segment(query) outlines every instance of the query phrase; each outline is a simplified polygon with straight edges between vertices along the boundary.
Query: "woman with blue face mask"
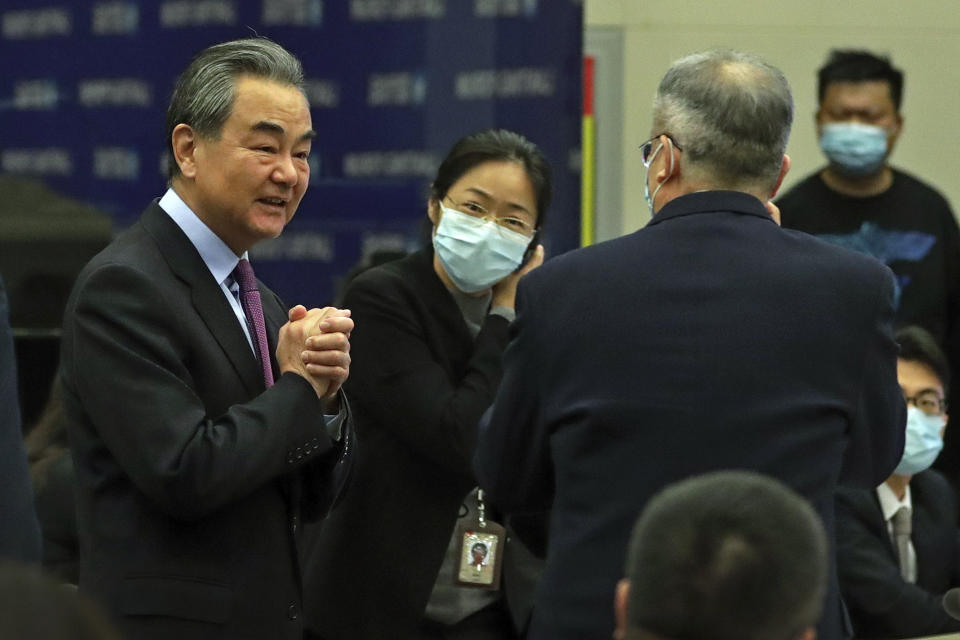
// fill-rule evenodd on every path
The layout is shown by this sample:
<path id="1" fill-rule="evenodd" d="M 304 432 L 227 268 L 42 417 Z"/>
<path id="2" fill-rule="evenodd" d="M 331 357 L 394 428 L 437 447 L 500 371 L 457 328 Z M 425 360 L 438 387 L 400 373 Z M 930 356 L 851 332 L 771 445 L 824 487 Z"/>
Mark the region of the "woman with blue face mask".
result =
<path id="1" fill-rule="evenodd" d="M 347 388 L 357 428 L 358 442 L 350 491 L 317 533 L 308 531 L 304 565 L 306 627 L 325 640 L 399 638 L 468 638 L 510 639 L 518 637 L 500 590 L 479 579 L 498 574 L 507 541 L 485 538 L 463 542 L 464 531 L 480 530 L 495 517 L 494 505 L 484 505 L 471 468 L 478 421 L 496 395 L 519 279 L 543 262 L 544 250 L 537 240 L 551 196 L 551 171 L 540 149 L 517 133 L 489 129 L 460 139 L 450 150 L 431 185 L 426 214 L 432 226 L 430 245 L 409 256 L 363 272 L 345 290 L 343 305 L 351 310 L 356 327 L 351 335 L 351 375 Z M 471 551 L 480 541 L 489 551 L 477 565 Z M 513 534 L 508 547 L 520 543 Z M 478 583 L 469 583 L 473 571 Z"/>

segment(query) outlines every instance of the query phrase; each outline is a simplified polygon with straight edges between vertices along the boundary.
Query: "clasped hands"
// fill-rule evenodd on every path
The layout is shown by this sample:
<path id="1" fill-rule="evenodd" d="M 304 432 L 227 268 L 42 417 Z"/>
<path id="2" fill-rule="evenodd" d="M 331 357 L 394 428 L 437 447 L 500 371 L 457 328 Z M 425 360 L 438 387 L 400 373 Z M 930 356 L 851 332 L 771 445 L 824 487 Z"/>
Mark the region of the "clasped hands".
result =
<path id="1" fill-rule="evenodd" d="M 349 375 L 350 355 L 349 335 L 354 326 L 350 311 L 331 307 L 307 309 L 300 304 L 289 310 L 287 323 L 280 329 L 276 356 L 281 372 L 293 372 L 305 378 L 313 387 L 319 397 L 325 400 L 335 400 L 338 391 Z"/>

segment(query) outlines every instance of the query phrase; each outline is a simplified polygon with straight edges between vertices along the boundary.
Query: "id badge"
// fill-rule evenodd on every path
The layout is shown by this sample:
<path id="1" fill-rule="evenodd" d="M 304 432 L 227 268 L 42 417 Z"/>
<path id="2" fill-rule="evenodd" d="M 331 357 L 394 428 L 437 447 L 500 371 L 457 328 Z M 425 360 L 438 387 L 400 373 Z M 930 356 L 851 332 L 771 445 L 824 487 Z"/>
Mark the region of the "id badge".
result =
<path id="1" fill-rule="evenodd" d="M 458 561 L 454 568 L 454 585 L 482 589 L 494 591 L 499 590 L 504 546 L 506 542 L 505 528 L 499 523 L 486 519 L 483 491 L 479 490 L 477 494 L 477 519 L 459 526 L 457 538 L 458 542 L 457 555 Z"/>
<path id="2" fill-rule="evenodd" d="M 460 526 L 458 530 L 458 562 L 455 566 L 454 583 L 460 586 L 491 590 L 499 590 L 505 534 L 505 528 L 494 521 L 486 520 L 482 528 L 478 522 Z"/>

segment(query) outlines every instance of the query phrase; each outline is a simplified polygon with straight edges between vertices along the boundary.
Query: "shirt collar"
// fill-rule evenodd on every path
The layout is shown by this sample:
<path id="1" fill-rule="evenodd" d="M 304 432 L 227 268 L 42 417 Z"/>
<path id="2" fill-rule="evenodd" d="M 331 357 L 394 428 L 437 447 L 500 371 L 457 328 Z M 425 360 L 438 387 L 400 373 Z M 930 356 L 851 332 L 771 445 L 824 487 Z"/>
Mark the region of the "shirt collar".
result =
<path id="1" fill-rule="evenodd" d="M 159 206 L 165 211 L 187 236 L 196 249 L 218 284 L 222 283 L 232 273 L 240 259 L 189 207 L 173 189 L 169 188 L 159 202 Z M 247 252 L 243 252 L 243 258 L 247 258 Z"/>
<path id="2" fill-rule="evenodd" d="M 745 192 L 722 190 L 708 190 L 689 193 L 677 197 L 664 205 L 649 221 L 648 226 L 656 225 L 667 220 L 688 215 L 719 212 L 744 214 L 759 217 L 774 223 L 761 201 L 756 197 Z"/>
<path id="3" fill-rule="evenodd" d="M 884 520 L 889 521 L 900 507 L 905 506 L 912 509 L 912 501 L 910 487 L 908 483 L 905 491 L 904 498 L 901 502 L 885 482 L 879 485 L 876 490 Z"/>

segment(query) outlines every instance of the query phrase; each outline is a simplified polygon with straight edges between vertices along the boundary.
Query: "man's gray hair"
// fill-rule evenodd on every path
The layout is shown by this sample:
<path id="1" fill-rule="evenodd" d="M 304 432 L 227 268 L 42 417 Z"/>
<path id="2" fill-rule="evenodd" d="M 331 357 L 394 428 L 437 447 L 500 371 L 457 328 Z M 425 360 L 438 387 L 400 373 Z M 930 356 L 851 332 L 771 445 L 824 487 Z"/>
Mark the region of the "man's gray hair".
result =
<path id="1" fill-rule="evenodd" d="M 780 70 L 752 55 L 733 51 L 709 51 L 684 57 L 672 65 L 659 85 L 653 108 L 654 134 L 667 133 L 683 149 L 683 159 L 695 170 L 701 170 L 720 187 L 759 186 L 772 189 L 779 174 L 793 119 L 793 103 L 789 84 Z"/>
<path id="2" fill-rule="evenodd" d="M 299 60 L 281 46 L 264 37 L 253 37 L 216 44 L 205 49 L 198 54 L 178 79 L 167 111 L 166 124 L 166 146 L 168 154 L 168 177 L 173 178 L 180 172 L 171 148 L 172 132 L 179 123 L 187 124 L 201 137 L 217 140 L 224 124 L 231 114 L 234 104 L 237 77 L 246 76 L 267 79 L 303 90 L 303 71 Z"/>

